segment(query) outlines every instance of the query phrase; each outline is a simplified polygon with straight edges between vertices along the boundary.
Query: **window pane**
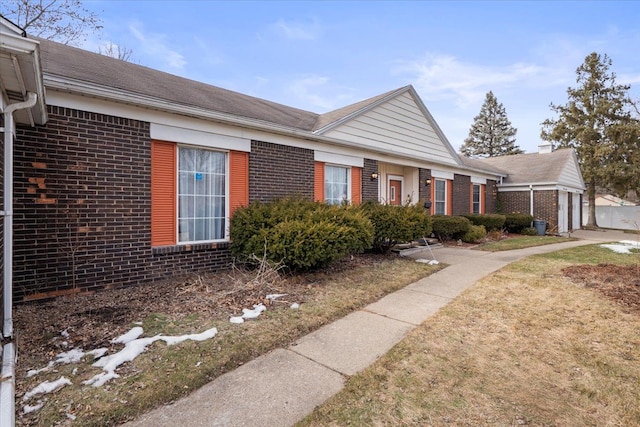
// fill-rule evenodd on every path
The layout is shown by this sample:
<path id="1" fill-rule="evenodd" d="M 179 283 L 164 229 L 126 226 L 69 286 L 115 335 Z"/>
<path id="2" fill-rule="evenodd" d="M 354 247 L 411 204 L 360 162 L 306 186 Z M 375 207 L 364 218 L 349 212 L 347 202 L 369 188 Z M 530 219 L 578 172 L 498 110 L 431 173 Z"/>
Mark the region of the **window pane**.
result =
<path id="1" fill-rule="evenodd" d="M 348 185 L 349 169 L 345 167 L 332 166 L 328 165 L 325 168 L 325 201 L 330 204 L 339 204 L 349 200 Z"/>
<path id="2" fill-rule="evenodd" d="M 446 214 L 446 181 L 442 180 L 435 180 L 435 214 L 442 215 Z"/>
<path id="3" fill-rule="evenodd" d="M 179 147 L 178 211 L 179 237 L 179 242 L 196 241 L 207 241 L 224 239 L 226 223 L 226 153 L 194 148 Z"/>

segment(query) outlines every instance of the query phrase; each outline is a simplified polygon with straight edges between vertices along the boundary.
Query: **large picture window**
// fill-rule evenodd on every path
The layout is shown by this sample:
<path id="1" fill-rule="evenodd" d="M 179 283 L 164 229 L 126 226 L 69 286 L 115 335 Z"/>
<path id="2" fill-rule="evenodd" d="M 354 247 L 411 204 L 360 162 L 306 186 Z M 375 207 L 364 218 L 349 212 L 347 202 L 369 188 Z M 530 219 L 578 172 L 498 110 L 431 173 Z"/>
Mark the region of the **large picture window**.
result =
<path id="1" fill-rule="evenodd" d="M 350 200 L 349 187 L 349 172 L 350 168 L 330 165 L 325 165 L 325 201 L 329 204 L 340 204 Z"/>
<path id="2" fill-rule="evenodd" d="M 434 211 L 436 215 L 446 215 L 446 180 L 435 179 L 435 189 L 434 193 L 435 205 L 435 211 Z"/>
<path id="3" fill-rule="evenodd" d="M 477 184 L 473 184 L 472 199 L 472 213 L 477 214 L 483 213 L 481 211 L 481 185 Z"/>
<path id="4" fill-rule="evenodd" d="M 197 242 L 221 240 L 225 238 L 226 214 L 226 179 L 227 157 L 226 153 L 202 149 L 179 146 L 178 160 L 178 242 Z"/>

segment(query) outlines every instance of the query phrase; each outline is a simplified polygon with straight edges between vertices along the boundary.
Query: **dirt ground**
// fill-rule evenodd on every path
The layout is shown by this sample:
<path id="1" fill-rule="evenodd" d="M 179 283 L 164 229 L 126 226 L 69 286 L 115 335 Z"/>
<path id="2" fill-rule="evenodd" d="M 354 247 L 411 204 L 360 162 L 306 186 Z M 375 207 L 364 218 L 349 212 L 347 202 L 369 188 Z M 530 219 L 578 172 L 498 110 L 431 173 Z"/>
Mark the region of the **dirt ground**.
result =
<path id="1" fill-rule="evenodd" d="M 620 305 L 623 309 L 634 312 L 640 313 L 640 265 L 626 265 L 626 266 L 607 264 L 599 264 L 597 265 L 578 265 L 565 268 L 563 272 L 567 277 L 571 278 L 574 282 L 579 283 L 591 288 Z"/>
<path id="2" fill-rule="evenodd" d="M 234 269 L 227 271 L 154 282 L 149 284 L 55 299 L 51 301 L 19 305 L 14 308 L 14 321 L 19 352 L 19 362 L 17 366 L 17 379 L 24 378 L 27 370 L 45 366 L 55 355 L 73 348 L 92 349 L 111 346 L 110 339 L 128 331 L 133 323 L 141 321 L 151 314 L 159 313 L 178 321 L 196 312 L 210 319 L 225 319 L 242 314 L 242 308 L 249 308 L 258 303 L 288 306 L 293 302 L 303 303 L 310 287 L 318 285 L 336 273 L 361 266 L 372 265 L 395 255 L 362 254 L 344 259 L 321 272 L 301 274 L 285 274 L 269 268 L 252 270 Z M 287 296 L 274 301 L 264 299 L 267 294 L 287 294 Z M 16 381 L 18 395 L 26 390 L 21 390 L 22 381 Z"/>

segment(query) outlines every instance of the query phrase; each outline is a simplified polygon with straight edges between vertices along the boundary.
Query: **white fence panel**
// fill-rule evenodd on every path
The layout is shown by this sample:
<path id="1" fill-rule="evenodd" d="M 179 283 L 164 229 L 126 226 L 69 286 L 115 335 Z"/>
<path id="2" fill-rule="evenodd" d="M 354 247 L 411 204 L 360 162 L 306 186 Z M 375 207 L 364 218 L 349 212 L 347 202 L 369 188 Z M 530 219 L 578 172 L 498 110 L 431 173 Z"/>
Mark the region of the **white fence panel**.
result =
<path id="1" fill-rule="evenodd" d="M 640 206 L 596 206 L 596 220 L 599 227 L 626 230 L 637 230 L 640 226 Z M 584 205 L 583 208 L 583 225 L 586 225 L 588 217 L 588 206 Z"/>

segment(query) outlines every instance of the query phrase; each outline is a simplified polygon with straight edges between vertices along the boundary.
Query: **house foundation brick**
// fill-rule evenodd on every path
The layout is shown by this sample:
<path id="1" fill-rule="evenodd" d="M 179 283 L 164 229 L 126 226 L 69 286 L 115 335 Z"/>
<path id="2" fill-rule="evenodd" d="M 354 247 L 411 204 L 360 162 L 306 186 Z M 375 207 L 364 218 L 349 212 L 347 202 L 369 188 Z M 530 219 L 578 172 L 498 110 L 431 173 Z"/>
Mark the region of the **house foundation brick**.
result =
<path id="1" fill-rule="evenodd" d="M 471 177 L 457 174 L 454 174 L 452 201 L 452 214 L 455 215 L 469 214 L 471 210 Z"/>

